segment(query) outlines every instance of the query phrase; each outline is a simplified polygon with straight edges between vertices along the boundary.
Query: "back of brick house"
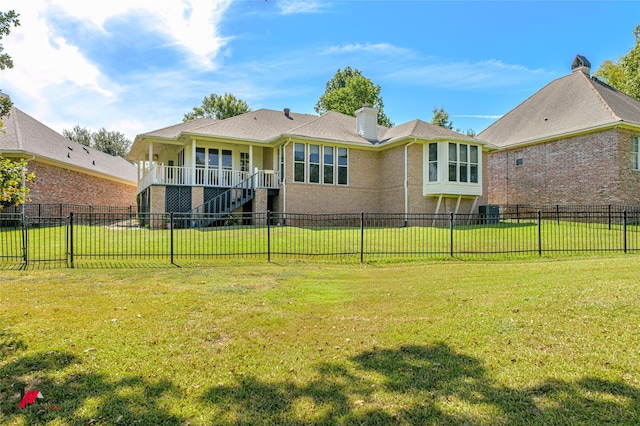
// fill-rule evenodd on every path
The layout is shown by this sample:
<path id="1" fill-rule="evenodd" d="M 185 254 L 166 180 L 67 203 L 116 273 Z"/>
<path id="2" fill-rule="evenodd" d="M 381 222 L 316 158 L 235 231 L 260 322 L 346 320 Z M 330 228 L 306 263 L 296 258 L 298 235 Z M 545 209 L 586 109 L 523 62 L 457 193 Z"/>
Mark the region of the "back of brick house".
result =
<path id="1" fill-rule="evenodd" d="M 572 65 L 572 73 L 551 82 L 478 135 L 479 138 L 500 148 L 489 155 L 487 168 L 488 190 L 488 203 L 502 205 L 517 204 L 632 205 L 640 204 L 640 179 L 638 141 L 640 134 L 640 102 L 614 89 L 590 75 L 590 64 L 583 56 L 577 56 Z"/>
<path id="2" fill-rule="evenodd" d="M 136 167 L 124 159 L 107 154 L 82 145 L 66 138 L 14 106 L 3 120 L 4 124 L 3 132 L 0 132 L 0 154 L 13 160 L 23 159 L 27 161 L 28 173 L 34 173 L 36 177 L 34 181 L 29 183 L 30 193 L 30 204 L 67 204 L 128 207 L 136 204 Z"/>

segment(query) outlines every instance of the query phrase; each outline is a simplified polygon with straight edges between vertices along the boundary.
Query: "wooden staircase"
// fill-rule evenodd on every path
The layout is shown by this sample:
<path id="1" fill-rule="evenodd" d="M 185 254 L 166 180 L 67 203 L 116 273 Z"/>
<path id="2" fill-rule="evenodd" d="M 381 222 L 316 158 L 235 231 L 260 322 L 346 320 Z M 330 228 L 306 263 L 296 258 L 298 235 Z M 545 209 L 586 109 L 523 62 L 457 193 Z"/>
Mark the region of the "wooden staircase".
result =
<path id="1" fill-rule="evenodd" d="M 254 199 L 255 193 L 254 181 L 256 177 L 256 173 L 237 185 L 226 190 L 213 198 L 187 213 L 195 221 L 194 226 L 202 227 L 209 226 L 213 223 L 217 222 L 226 218 L 234 211 L 246 203 Z"/>

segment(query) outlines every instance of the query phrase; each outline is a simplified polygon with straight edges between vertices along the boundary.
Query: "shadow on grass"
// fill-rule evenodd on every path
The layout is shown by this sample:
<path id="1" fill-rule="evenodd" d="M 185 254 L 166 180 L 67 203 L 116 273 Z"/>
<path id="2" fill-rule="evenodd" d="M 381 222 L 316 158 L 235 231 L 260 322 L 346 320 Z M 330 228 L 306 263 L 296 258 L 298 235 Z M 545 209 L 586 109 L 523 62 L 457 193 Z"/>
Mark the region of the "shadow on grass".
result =
<path id="1" fill-rule="evenodd" d="M 325 364 L 318 367 L 318 379 L 302 384 L 290 380 L 279 382 L 266 382 L 253 377 L 241 377 L 234 385 L 213 387 L 204 394 L 205 403 L 213 406 L 221 415 L 220 424 L 287 424 L 291 425 L 326 424 L 536 424 L 638 424 L 640 420 L 640 390 L 621 382 L 614 382 L 593 378 L 586 378 L 573 382 L 550 380 L 532 388 L 512 389 L 494 382 L 478 359 L 457 353 L 444 343 L 428 346 L 408 346 L 399 348 L 364 352 L 351 359 L 354 369 L 334 364 Z"/>
<path id="2" fill-rule="evenodd" d="M 168 412 L 159 401 L 168 394 L 175 396 L 179 393 L 171 382 L 164 380 L 154 382 L 136 377 L 129 377 L 115 381 L 105 375 L 82 370 L 82 361 L 73 354 L 55 351 L 16 356 L 16 352 L 26 350 L 26 346 L 18 336 L 7 332 L 0 334 L 0 346 L 3 358 L 14 359 L 0 364 L 0 423 L 33 424 L 47 424 L 51 422 L 74 425 L 105 424 L 184 425 L 184 420 Z M 20 391 L 39 390 L 45 398 L 23 409 L 18 408 L 20 401 Z M 63 373 L 68 368 L 77 372 Z"/>

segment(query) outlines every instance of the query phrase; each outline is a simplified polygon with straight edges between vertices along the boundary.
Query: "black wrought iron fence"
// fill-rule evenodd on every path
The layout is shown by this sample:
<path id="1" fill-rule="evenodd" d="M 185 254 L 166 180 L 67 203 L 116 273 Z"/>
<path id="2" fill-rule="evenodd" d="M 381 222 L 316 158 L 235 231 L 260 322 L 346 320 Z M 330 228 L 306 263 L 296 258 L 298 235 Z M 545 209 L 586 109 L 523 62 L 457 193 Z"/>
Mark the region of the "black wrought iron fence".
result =
<path id="1" fill-rule="evenodd" d="M 68 217 L 30 217 L 15 213 L 0 213 L 0 268 L 23 268 L 40 265 L 83 267 L 111 265 L 124 266 L 142 262 L 179 264 L 200 263 L 226 257 L 251 258 L 270 260 L 280 258 L 329 257 L 350 258 L 361 261 L 390 258 L 405 259 L 505 255 L 514 256 L 556 253 L 637 252 L 640 248 L 640 210 L 591 210 L 547 212 L 503 209 L 501 214 L 387 214 L 371 213 L 319 215 L 274 213 L 270 212 L 230 215 L 222 219 L 208 214 L 175 213 L 171 214 L 71 212 Z"/>

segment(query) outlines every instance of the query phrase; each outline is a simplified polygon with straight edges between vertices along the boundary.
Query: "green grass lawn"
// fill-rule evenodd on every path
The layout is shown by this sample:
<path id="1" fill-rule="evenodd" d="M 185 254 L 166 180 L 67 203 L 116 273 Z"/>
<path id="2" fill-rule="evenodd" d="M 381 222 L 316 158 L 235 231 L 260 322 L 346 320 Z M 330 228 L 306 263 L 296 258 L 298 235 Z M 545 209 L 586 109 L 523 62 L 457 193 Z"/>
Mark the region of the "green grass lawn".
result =
<path id="1" fill-rule="evenodd" d="M 341 264 L 337 262 L 219 262 L 215 266 L 199 268 L 68 269 L 53 270 L 3 271 L 0 289 L 0 423 L 9 425 L 162 424 L 292 424 L 431 424 L 514 425 L 640 424 L 640 287 L 637 255 L 557 259 L 533 259 L 487 262 L 454 260 L 383 264 Z M 45 398 L 24 409 L 18 409 L 20 389 L 39 389 Z"/>

